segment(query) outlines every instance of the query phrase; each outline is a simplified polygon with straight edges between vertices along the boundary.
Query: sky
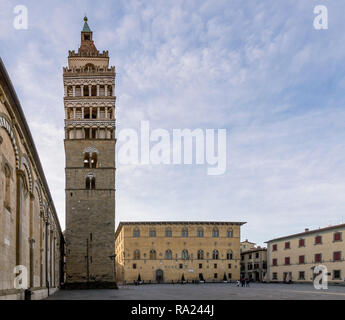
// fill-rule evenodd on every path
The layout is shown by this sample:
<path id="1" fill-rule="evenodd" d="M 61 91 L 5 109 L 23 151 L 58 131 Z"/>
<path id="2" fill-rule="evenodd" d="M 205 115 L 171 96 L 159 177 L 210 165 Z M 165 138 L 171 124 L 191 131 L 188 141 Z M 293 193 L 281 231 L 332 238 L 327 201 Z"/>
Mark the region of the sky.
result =
<path id="1" fill-rule="evenodd" d="M 117 165 L 116 178 L 116 225 L 121 221 L 191 220 L 242 221 L 247 222 L 242 228 L 241 237 L 262 245 L 268 240 L 293 233 L 341 223 L 345 217 L 345 74 L 345 34 L 345 1 L 290 0 L 286 1 L 264 0 L 189 0 L 141 1 L 137 0 L 111 1 L 17 1 L 0 0 L 0 53 L 20 100 L 37 147 L 63 230 L 65 225 L 64 168 L 64 117 L 62 68 L 67 65 L 68 50 L 77 50 L 80 43 L 80 34 L 85 13 L 98 50 L 109 50 L 110 64 L 116 66 L 116 112 L 117 134 L 127 128 L 138 128 L 141 120 L 149 121 L 151 129 L 222 128 L 227 130 L 228 146 L 227 169 L 223 175 L 209 176 L 204 165 Z M 326 4 L 328 11 L 328 30 L 316 30 L 313 26 L 315 5 Z M 28 11 L 28 30 L 17 30 L 13 27 L 14 7 L 20 4 L 26 6 Z"/>

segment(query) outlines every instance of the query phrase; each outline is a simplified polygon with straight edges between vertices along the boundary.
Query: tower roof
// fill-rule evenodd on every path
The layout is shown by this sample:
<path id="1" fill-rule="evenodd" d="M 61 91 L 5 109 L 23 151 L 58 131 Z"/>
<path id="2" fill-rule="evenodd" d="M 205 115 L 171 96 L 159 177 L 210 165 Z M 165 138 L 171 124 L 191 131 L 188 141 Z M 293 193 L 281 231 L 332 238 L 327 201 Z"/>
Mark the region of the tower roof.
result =
<path id="1" fill-rule="evenodd" d="M 84 26 L 82 32 L 92 32 L 89 27 L 88 22 L 87 24 L 88 19 L 85 15 L 84 20 Z"/>

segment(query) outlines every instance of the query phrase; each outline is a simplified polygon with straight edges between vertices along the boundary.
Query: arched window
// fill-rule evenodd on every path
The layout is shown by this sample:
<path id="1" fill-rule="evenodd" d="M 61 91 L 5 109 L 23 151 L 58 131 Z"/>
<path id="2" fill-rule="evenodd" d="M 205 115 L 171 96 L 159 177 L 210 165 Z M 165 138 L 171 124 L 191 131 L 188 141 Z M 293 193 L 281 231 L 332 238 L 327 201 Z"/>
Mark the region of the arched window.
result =
<path id="1" fill-rule="evenodd" d="M 198 258 L 198 260 L 203 260 L 204 258 L 204 251 L 202 250 L 198 250 L 197 256 Z"/>
<path id="2" fill-rule="evenodd" d="M 232 260 L 233 258 L 233 254 L 231 250 L 228 250 L 227 255 L 227 260 Z"/>
<path id="3" fill-rule="evenodd" d="M 91 63 L 87 63 L 84 68 L 90 70 L 91 71 L 95 70 L 95 65 Z"/>
<path id="4" fill-rule="evenodd" d="M 188 253 L 188 251 L 187 250 L 183 250 L 182 253 L 182 257 L 181 255 L 182 259 L 187 260 L 189 258 Z"/>
<path id="5" fill-rule="evenodd" d="M 217 227 L 214 227 L 212 233 L 212 237 L 219 237 L 219 231 Z"/>
<path id="6" fill-rule="evenodd" d="M 99 166 L 97 165 L 98 159 L 98 150 L 92 147 L 88 147 L 83 151 L 84 157 L 83 164 L 84 162 L 84 168 L 96 168 Z M 86 132 L 89 132 L 89 129 L 87 129 Z"/>
<path id="7" fill-rule="evenodd" d="M 138 249 L 134 251 L 133 258 L 135 260 L 139 260 L 140 258 L 140 252 Z"/>
<path id="8" fill-rule="evenodd" d="M 204 237 L 204 232 L 203 228 L 198 228 L 197 233 L 197 237 Z"/>
<path id="9" fill-rule="evenodd" d="M 149 231 L 149 237 L 156 237 L 156 232 L 155 228 L 151 228 Z"/>
<path id="10" fill-rule="evenodd" d="M 8 209 L 10 209 L 11 205 L 10 201 L 11 199 L 11 192 L 10 188 L 11 182 L 11 173 L 10 169 L 6 164 L 5 166 L 5 202 L 5 207 Z"/>
<path id="11" fill-rule="evenodd" d="M 150 253 L 150 259 L 152 260 L 156 260 L 156 251 L 155 250 L 151 250 Z"/>
<path id="12" fill-rule="evenodd" d="M 187 228 L 183 228 L 181 234 L 182 237 L 188 237 L 188 229 Z"/>
<path id="13" fill-rule="evenodd" d="M 165 255 L 165 259 L 170 260 L 172 259 L 172 251 L 170 250 L 166 250 Z"/>
<path id="14" fill-rule="evenodd" d="M 165 237 L 172 237 L 172 232 L 171 227 L 170 229 L 169 227 L 165 229 Z"/>
<path id="15" fill-rule="evenodd" d="M 232 238 L 233 236 L 233 232 L 232 228 L 231 228 L 227 230 L 227 236 L 228 238 Z"/>
<path id="16" fill-rule="evenodd" d="M 140 237 L 140 230 L 137 228 L 136 227 L 133 231 L 133 237 Z"/>
<path id="17" fill-rule="evenodd" d="M 94 190 L 96 187 L 96 180 L 95 175 L 91 173 L 86 176 L 85 185 L 86 189 L 89 190 Z"/>
<path id="18" fill-rule="evenodd" d="M 219 258 L 219 254 L 218 250 L 213 250 L 212 257 L 213 260 L 218 260 Z"/>

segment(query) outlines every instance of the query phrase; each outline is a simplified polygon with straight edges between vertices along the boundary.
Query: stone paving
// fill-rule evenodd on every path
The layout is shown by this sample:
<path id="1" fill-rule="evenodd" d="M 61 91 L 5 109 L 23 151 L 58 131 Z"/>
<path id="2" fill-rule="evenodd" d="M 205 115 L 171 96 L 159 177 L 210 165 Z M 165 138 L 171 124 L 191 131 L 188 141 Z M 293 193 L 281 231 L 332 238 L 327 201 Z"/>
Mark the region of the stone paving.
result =
<path id="1" fill-rule="evenodd" d="M 329 286 L 327 290 L 315 290 L 312 284 L 277 284 L 251 283 L 249 287 L 238 287 L 234 284 L 212 283 L 208 284 L 174 284 L 161 284 L 134 286 L 130 285 L 124 286 L 120 286 L 118 290 L 61 290 L 48 298 L 50 300 L 149 300 L 208 300 L 212 299 L 217 300 L 296 300 L 345 300 L 345 286 Z"/>

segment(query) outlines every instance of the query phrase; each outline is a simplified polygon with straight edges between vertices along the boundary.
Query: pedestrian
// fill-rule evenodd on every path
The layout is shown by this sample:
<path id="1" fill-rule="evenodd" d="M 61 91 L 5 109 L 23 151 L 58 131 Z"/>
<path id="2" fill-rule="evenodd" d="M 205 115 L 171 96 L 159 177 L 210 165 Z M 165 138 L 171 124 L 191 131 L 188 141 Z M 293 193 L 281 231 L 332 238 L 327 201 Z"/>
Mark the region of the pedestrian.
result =
<path id="1" fill-rule="evenodd" d="M 245 281 L 245 286 L 248 287 L 249 287 L 249 279 L 246 278 Z"/>

